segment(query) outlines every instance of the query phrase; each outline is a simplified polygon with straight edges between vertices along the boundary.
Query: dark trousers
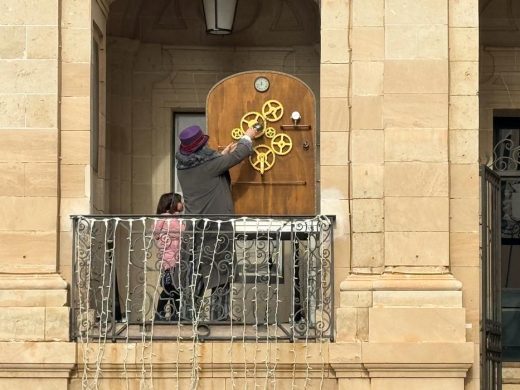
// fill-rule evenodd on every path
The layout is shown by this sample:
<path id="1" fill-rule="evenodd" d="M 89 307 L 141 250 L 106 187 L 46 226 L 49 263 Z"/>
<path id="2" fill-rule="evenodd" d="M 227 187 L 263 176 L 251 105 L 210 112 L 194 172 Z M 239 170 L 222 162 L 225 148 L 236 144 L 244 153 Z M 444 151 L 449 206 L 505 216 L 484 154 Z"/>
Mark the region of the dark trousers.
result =
<path id="1" fill-rule="evenodd" d="M 232 224 L 226 222 L 218 226 L 216 222 L 207 223 L 198 220 L 195 225 L 187 224 L 185 232 L 188 238 L 183 242 L 180 270 L 180 284 L 183 290 L 183 308 L 186 308 L 186 317 L 192 321 L 197 315 L 200 319 L 214 321 L 229 321 L 231 265 L 232 257 L 233 228 Z M 204 294 L 207 290 L 211 292 L 208 300 L 204 300 Z"/>
<path id="2" fill-rule="evenodd" d="M 196 286 L 193 292 L 194 296 L 195 307 L 191 311 L 190 319 L 195 318 L 195 314 L 199 315 L 199 317 L 205 317 L 203 313 L 209 313 L 209 321 L 229 321 L 230 293 L 230 284 L 228 283 L 209 289 L 206 288 L 201 277 L 200 279 L 196 282 Z M 208 300 L 204 301 L 204 293 L 209 290 L 211 293 Z M 184 305 L 189 308 L 192 304 L 191 300 Z M 209 308 L 205 309 L 202 305 L 209 305 Z M 187 296 L 191 296 L 191 291 L 187 294 Z"/>
<path id="3" fill-rule="evenodd" d="M 173 270 L 169 269 L 163 271 L 161 278 L 162 291 L 159 297 L 155 316 L 155 320 L 163 320 L 176 321 L 179 319 L 180 295 L 178 290 L 173 283 Z"/>

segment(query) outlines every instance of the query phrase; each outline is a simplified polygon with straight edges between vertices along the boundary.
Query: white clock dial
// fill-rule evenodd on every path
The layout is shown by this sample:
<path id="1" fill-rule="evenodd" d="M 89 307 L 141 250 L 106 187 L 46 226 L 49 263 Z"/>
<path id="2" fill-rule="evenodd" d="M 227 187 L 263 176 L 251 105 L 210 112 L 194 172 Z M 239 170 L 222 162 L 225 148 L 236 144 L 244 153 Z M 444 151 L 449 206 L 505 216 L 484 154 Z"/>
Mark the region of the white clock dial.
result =
<path id="1" fill-rule="evenodd" d="M 260 77 L 256 78 L 254 83 L 255 89 L 259 92 L 264 92 L 268 90 L 270 84 L 268 79 L 264 77 Z"/>

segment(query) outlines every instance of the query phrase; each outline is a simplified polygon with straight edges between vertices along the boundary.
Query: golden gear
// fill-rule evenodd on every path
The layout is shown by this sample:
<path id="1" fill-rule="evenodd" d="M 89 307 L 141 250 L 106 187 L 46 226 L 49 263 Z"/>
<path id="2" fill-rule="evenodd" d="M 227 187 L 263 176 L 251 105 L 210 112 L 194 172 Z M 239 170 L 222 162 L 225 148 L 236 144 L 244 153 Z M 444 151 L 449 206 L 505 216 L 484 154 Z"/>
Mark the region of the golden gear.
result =
<path id="1" fill-rule="evenodd" d="M 242 129 L 238 128 L 235 128 L 231 131 L 231 135 L 233 139 L 238 140 L 244 135 L 244 131 Z"/>
<path id="2" fill-rule="evenodd" d="M 275 100 L 268 100 L 263 104 L 262 109 L 262 113 L 266 120 L 271 122 L 275 122 L 279 120 L 280 120 L 283 115 L 283 106 L 279 101 Z"/>
<path id="3" fill-rule="evenodd" d="M 253 168 L 258 171 L 262 174 L 273 167 L 275 162 L 275 156 L 276 158 L 274 151 L 267 145 L 263 144 L 255 147 L 253 150 L 255 154 L 253 159 L 253 155 L 248 158 Z"/>
<path id="4" fill-rule="evenodd" d="M 276 135 L 276 131 L 273 127 L 269 127 L 265 129 L 264 134 L 267 138 L 272 138 Z"/>
<path id="5" fill-rule="evenodd" d="M 248 128 L 253 127 L 256 123 L 260 122 L 261 123 L 265 123 L 265 119 L 262 115 L 261 113 L 252 111 L 245 114 L 242 118 L 240 122 L 240 126 L 243 132 L 245 133 Z M 254 138 L 258 138 L 263 135 L 264 131 L 259 131 L 261 132 L 257 132 L 257 136 Z"/>
<path id="6" fill-rule="evenodd" d="M 283 133 L 278 134 L 272 138 L 271 143 L 271 147 L 274 152 L 275 153 L 279 155 L 285 155 L 289 153 L 291 151 L 292 147 L 292 140 L 287 134 Z"/>

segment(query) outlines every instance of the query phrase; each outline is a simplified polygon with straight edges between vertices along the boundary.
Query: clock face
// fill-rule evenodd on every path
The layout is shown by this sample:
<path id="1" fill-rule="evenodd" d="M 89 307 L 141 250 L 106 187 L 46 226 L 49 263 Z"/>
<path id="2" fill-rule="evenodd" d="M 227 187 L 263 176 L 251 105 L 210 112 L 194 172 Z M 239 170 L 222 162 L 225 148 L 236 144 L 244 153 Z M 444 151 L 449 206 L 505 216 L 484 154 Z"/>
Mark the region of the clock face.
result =
<path id="1" fill-rule="evenodd" d="M 259 92 L 264 92 L 268 90 L 270 84 L 268 79 L 264 77 L 260 77 L 256 78 L 254 83 L 255 89 Z"/>

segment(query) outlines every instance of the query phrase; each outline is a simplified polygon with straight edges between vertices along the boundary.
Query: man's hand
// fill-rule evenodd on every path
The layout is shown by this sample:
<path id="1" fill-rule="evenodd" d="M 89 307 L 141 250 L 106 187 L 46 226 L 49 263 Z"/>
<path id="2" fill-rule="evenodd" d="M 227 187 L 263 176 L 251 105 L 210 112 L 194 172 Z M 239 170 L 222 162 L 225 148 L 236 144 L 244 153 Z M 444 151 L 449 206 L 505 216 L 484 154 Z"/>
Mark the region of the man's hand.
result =
<path id="1" fill-rule="evenodd" d="M 221 154 L 224 155 L 225 155 L 232 152 L 236 149 L 237 143 L 233 142 L 229 144 L 222 150 Z"/>
<path id="2" fill-rule="evenodd" d="M 252 139 L 253 139 L 257 136 L 257 132 L 254 128 L 250 127 L 246 130 L 245 135 L 247 135 Z"/>

